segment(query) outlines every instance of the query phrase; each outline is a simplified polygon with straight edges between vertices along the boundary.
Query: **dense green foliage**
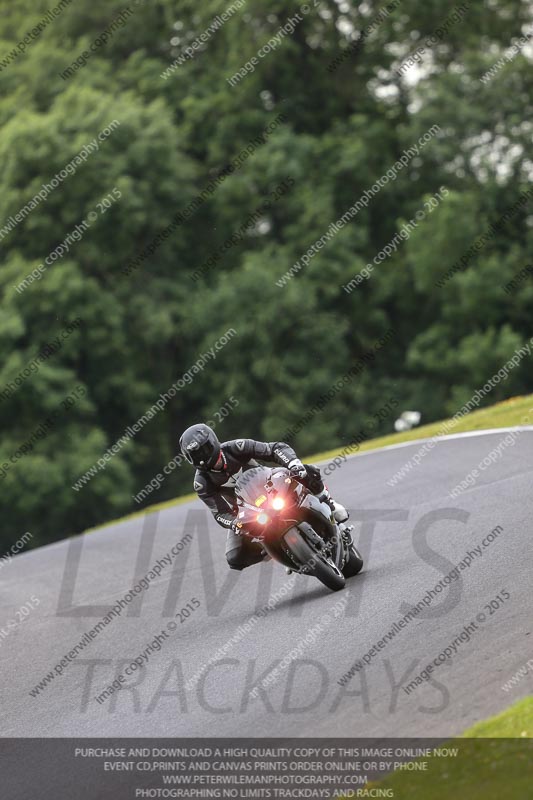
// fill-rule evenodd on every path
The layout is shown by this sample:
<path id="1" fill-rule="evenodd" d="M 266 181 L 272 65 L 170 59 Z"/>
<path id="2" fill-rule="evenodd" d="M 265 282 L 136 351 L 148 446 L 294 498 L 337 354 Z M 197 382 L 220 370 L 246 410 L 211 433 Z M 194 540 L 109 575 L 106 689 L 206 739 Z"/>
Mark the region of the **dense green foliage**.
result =
<path id="1" fill-rule="evenodd" d="M 227 0 L 151 0 L 132 4 L 124 25 L 112 24 L 125 6 L 115 0 L 73 0 L 20 50 L 16 46 L 52 6 L 45 0 L 2 0 L 0 52 L 1 274 L 0 339 L 0 481 L 3 549 L 29 529 L 39 545 L 139 507 L 132 499 L 176 453 L 178 432 L 196 420 L 209 419 L 233 396 L 239 404 L 216 426 L 222 439 L 241 435 L 272 440 L 296 422 L 392 327 L 395 335 L 368 367 L 340 390 L 293 439 L 301 455 L 348 442 L 365 418 L 392 396 L 401 408 L 418 407 L 426 422 L 453 413 L 531 337 L 532 282 L 528 275 L 512 293 L 502 289 L 529 261 L 533 236 L 531 203 L 521 206 L 465 267 L 439 288 L 434 285 L 531 184 L 533 76 L 526 49 L 510 60 L 487 83 L 480 80 L 519 34 L 529 10 L 526 0 L 472 1 L 466 14 L 424 55 L 421 70 L 395 71 L 443 22 L 452 9 L 438 0 L 404 0 L 334 68 L 330 67 L 349 44 L 350 31 L 367 27 L 386 4 L 311 0 L 301 22 L 233 88 L 228 81 L 299 9 L 285 0 L 248 0 L 183 63 L 163 78 L 164 71 L 231 3 Z M 275 282 L 435 123 L 441 132 L 283 287 Z M 231 326 L 238 334 L 78 492 L 71 487 Z M 443 185 L 449 196 L 351 293 L 342 290 Z M 2 227 L 114 119 L 120 123 L 98 148 L 10 231 Z M 98 217 L 68 251 L 21 291 L 16 289 L 93 210 Z M 489 403 L 532 388 L 533 370 L 528 357 L 490 394 Z M 10 396 L 1 393 L 76 317 L 83 321 Z M 191 470 L 181 465 L 145 501 L 163 500 L 190 488 Z M 223 170 L 281 113 L 285 118 L 229 174 Z M 126 269 L 168 225 L 170 231 L 129 275 Z M 219 250 L 222 257 L 196 281 L 190 276 Z M 86 50 L 91 56 L 65 80 L 61 74 Z M 177 226 L 172 220 L 192 203 L 196 210 Z M 117 194 L 103 214 L 97 204 L 115 189 Z M 214 180 L 214 190 L 199 204 L 193 200 Z M 91 51 L 89 46 L 111 27 L 107 42 Z M 245 230 L 227 250 L 220 249 L 239 228 Z M 53 424 L 42 433 L 45 420 L 57 411 Z M 289 178 L 290 189 L 275 192 Z M 380 431 L 392 430 L 390 417 Z"/>

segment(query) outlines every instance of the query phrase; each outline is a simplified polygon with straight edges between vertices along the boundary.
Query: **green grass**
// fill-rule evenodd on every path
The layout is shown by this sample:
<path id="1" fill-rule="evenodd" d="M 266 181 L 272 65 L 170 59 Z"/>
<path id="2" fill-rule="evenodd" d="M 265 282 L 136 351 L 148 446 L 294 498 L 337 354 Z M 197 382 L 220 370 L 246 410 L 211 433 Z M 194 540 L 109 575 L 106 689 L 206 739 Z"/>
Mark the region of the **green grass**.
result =
<path id="1" fill-rule="evenodd" d="M 533 411 L 533 395 L 512 398 L 492 406 L 469 414 L 460 419 L 449 433 L 456 433 L 477 430 L 510 427 L 523 424 L 522 420 L 529 411 Z M 402 433 L 396 433 L 366 441 L 360 446 L 358 453 L 377 449 L 390 445 L 439 435 L 445 421 L 439 421 Z M 149 506 L 125 516 L 84 531 L 87 533 L 124 522 L 134 518 L 166 509 L 192 500 L 196 498 L 196 494 L 190 494 Z M 307 461 L 312 463 L 329 460 L 341 452 L 343 448 L 337 448 L 326 452 L 305 457 Z M 533 413 L 529 416 L 533 425 Z"/>
<path id="2" fill-rule="evenodd" d="M 460 736 L 441 746 L 446 748 L 459 747 L 459 755 L 455 758 L 427 758 L 428 770 L 423 772 L 410 772 L 399 770 L 385 780 L 369 785 L 375 788 L 393 790 L 395 800 L 525 800 L 533 797 L 533 698 L 526 698 L 499 714 L 470 728 Z M 422 741 L 416 746 L 424 746 Z"/>
<path id="3" fill-rule="evenodd" d="M 481 737 L 490 738 L 533 738 L 533 697 L 527 697 L 503 712 L 485 721 L 479 722 L 462 734 L 462 738 L 477 738 Z"/>

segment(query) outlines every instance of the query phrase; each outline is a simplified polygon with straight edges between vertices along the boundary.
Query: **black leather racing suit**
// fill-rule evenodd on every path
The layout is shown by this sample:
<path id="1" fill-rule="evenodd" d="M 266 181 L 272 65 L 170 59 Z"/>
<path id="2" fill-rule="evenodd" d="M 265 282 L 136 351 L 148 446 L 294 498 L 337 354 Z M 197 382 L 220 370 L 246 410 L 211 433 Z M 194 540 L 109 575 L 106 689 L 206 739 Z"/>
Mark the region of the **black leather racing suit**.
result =
<path id="1" fill-rule="evenodd" d="M 236 439 L 221 444 L 223 466 L 222 470 L 197 470 L 194 479 L 194 489 L 213 514 L 217 522 L 228 530 L 226 545 L 226 557 L 230 568 L 240 570 L 262 560 L 261 545 L 250 541 L 232 530 L 232 524 L 236 517 L 237 511 L 234 492 L 235 476 L 239 471 L 258 465 L 256 459 L 286 466 L 297 457 L 295 451 L 288 444 L 281 442 L 262 442 L 249 439 Z M 302 481 L 314 495 L 324 491 L 324 485 L 317 466 L 306 464 L 307 476 Z"/>

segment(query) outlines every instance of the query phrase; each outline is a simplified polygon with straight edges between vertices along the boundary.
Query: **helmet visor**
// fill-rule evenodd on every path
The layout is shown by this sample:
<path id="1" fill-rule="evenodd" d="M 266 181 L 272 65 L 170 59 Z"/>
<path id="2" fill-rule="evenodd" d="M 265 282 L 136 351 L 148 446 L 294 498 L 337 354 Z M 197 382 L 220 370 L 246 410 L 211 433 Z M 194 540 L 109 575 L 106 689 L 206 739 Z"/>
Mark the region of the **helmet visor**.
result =
<path id="1" fill-rule="evenodd" d="M 211 442 L 207 441 L 191 449 L 185 449 L 185 455 L 187 459 L 193 466 L 197 467 L 210 466 L 215 454 L 216 449 Z M 216 453 L 216 457 L 218 457 L 218 453 Z"/>

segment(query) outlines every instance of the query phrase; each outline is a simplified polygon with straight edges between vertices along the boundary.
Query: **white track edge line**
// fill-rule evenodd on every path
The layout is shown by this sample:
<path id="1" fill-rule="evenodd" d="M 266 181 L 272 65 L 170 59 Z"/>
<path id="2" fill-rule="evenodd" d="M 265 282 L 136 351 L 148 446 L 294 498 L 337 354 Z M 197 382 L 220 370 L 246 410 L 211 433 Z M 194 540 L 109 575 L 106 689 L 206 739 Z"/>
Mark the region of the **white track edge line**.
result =
<path id="1" fill-rule="evenodd" d="M 511 431 L 533 431 L 533 426 L 522 426 L 518 425 L 493 429 L 488 429 L 477 431 L 469 431 L 450 434 L 435 435 L 400 443 L 388 445 L 359 453 L 354 453 L 346 456 L 346 459 L 375 455 L 385 451 L 403 448 L 404 447 L 419 445 L 431 441 L 435 441 L 438 443 L 461 438 L 465 438 L 488 435 L 493 435 L 504 432 Z M 329 460 L 317 461 L 317 465 L 330 464 L 336 456 L 332 456 Z M 340 451 L 344 448 L 339 448 Z"/>

